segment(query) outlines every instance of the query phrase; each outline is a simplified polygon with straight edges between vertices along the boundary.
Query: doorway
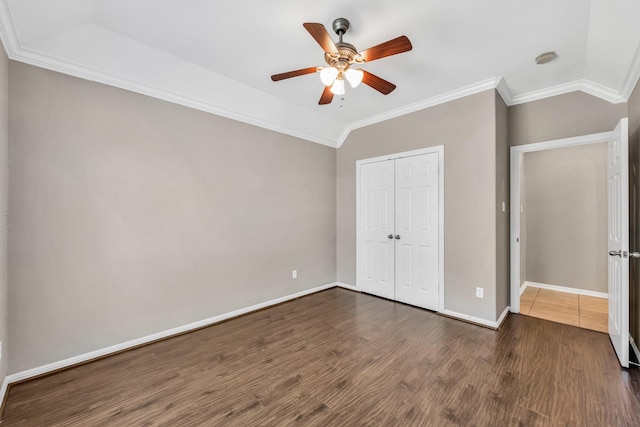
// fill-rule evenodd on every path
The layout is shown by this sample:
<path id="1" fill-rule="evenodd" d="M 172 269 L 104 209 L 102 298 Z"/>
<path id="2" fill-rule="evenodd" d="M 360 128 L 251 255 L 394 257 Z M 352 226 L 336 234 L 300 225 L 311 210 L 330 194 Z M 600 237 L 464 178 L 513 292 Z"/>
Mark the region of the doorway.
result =
<path id="1" fill-rule="evenodd" d="M 603 142 L 521 153 L 520 170 L 520 218 L 521 278 L 521 314 L 607 333 L 607 144 Z"/>
<path id="2" fill-rule="evenodd" d="M 523 272 L 521 271 L 525 266 L 521 265 L 522 255 L 522 250 L 520 238 L 522 228 L 520 219 L 522 202 L 520 194 L 522 169 L 525 154 L 561 148 L 592 144 L 606 143 L 612 132 L 601 133 L 551 141 L 536 143 L 513 147 L 511 147 L 510 171 L 511 185 L 511 294 L 511 311 L 515 313 L 521 313 L 520 298 L 523 282 Z"/>

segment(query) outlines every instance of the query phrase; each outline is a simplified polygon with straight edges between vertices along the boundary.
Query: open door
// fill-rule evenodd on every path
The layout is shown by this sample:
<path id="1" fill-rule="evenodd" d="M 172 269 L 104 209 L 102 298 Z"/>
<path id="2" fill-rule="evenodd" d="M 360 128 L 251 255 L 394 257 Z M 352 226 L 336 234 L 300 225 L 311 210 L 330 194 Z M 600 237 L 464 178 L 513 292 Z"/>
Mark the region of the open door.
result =
<path id="1" fill-rule="evenodd" d="M 608 141 L 608 248 L 609 252 L 608 273 L 608 287 L 609 309 L 608 329 L 610 338 L 621 365 L 625 367 L 629 367 L 629 216 L 628 193 L 628 119 L 624 118 L 618 124 L 612 133 Z"/>

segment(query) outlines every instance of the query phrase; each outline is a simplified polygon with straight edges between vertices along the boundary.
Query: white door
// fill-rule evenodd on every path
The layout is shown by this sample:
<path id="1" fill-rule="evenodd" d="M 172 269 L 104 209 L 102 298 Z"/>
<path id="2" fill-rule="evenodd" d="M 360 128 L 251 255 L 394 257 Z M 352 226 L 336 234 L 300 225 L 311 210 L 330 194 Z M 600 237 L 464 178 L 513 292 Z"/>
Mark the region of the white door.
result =
<path id="1" fill-rule="evenodd" d="M 359 182 L 357 230 L 357 286 L 364 292 L 437 311 L 439 299 L 440 261 L 439 184 L 439 170 L 440 156 L 438 152 L 360 164 L 359 170 Z"/>
<path id="2" fill-rule="evenodd" d="M 360 165 L 360 182 L 359 207 L 357 246 L 357 286 L 365 292 L 391 299 L 395 298 L 394 279 L 394 215 L 395 211 L 394 200 L 394 160 L 389 160 Z"/>
<path id="3" fill-rule="evenodd" d="M 608 142 L 608 248 L 609 252 L 608 273 L 608 287 L 609 309 L 608 330 L 612 344 L 623 367 L 629 367 L 629 249 L 628 245 L 629 233 L 628 210 L 628 119 L 621 120 L 614 130 Z"/>
<path id="4" fill-rule="evenodd" d="M 438 175 L 439 159 L 438 152 L 416 156 L 403 158 L 395 160 L 395 193 L 396 197 L 395 230 L 396 277 L 395 284 L 395 300 L 433 310 L 438 310 L 439 250 L 439 221 L 438 214 L 439 188 Z"/>

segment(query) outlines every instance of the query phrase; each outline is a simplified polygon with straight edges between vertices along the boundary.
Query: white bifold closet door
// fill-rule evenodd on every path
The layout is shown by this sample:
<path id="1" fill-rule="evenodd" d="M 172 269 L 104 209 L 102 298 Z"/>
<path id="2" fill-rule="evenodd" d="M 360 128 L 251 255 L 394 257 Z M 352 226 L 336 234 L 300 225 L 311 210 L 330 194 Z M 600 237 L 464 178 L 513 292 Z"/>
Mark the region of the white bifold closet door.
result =
<path id="1" fill-rule="evenodd" d="M 357 286 L 368 293 L 433 310 L 438 310 L 439 246 L 439 159 L 438 152 L 360 165 L 360 182 L 357 254 Z"/>

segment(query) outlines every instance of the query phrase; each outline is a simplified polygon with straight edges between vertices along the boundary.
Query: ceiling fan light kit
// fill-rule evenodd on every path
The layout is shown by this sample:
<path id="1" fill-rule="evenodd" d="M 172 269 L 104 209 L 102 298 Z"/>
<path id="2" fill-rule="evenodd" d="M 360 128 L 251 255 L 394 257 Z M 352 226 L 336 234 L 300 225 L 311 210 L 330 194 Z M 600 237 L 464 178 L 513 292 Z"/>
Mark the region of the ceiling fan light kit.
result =
<path id="1" fill-rule="evenodd" d="M 333 95 L 343 95 L 345 91 L 345 78 L 353 89 L 362 82 L 385 95 L 391 93 L 397 86 L 363 69 L 351 68 L 355 64 L 363 64 L 378 59 L 409 51 L 413 48 L 407 36 L 401 36 L 360 52 L 352 45 L 343 41 L 343 36 L 349 28 L 350 24 L 346 18 L 339 18 L 333 21 L 332 28 L 339 37 L 339 41 L 335 44 L 323 24 L 315 23 L 304 23 L 304 27 L 325 51 L 324 57 L 328 67 L 311 67 L 279 74 L 272 75 L 271 78 L 274 82 L 289 78 L 318 72 L 325 88 L 319 102 L 320 106 L 331 103 Z"/>

